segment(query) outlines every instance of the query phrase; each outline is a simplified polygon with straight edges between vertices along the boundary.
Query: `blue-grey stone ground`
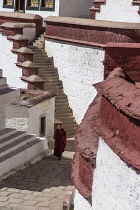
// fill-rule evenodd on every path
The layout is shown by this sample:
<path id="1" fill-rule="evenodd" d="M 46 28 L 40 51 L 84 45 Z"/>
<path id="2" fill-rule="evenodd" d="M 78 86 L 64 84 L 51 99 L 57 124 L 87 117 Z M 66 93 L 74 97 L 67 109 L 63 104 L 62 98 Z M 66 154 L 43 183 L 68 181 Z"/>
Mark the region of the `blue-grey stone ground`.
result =
<path id="1" fill-rule="evenodd" d="M 52 155 L 29 167 L 21 171 L 20 171 L 4 180 L 0 181 L 0 210 L 62 210 L 63 199 L 66 193 L 67 188 L 72 185 L 70 175 L 71 177 L 71 165 L 72 159 L 74 152 L 73 139 L 69 139 L 68 142 L 66 151 L 64 152 L 61 160 L 58 160 Z M 52 147 L 52 145 L 49 146 Z"/>

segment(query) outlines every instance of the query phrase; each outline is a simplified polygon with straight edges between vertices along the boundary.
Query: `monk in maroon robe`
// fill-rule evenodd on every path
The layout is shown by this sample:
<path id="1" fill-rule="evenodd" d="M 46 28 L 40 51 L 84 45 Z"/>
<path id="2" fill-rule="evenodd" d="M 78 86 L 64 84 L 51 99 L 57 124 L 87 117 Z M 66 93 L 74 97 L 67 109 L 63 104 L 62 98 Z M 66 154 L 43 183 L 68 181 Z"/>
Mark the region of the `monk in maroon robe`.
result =
<path id="1" fill-rule="evenodd" d="M 55 131 L 54 135 L 55 143 L 54 154 L 58 159 L 59 160 L 61 159 L 62 153 L 62 151 L 63 153 L 66 147 L 66 136 L 67 138 L 66 131 L 60 126 L 62 125 L 58 125 L 57 129 Z"/>

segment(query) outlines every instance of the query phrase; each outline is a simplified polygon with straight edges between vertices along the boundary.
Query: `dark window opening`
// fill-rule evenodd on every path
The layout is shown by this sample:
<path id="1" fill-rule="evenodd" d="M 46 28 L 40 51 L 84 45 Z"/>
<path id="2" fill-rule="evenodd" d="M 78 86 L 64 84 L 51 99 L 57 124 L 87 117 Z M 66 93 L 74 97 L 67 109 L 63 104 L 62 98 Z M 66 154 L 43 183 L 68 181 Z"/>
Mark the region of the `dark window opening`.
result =
<path id="1" fill-rule="evenodd" d="M 26 9 L 29 10 L 39 10 L 39 2 L 41 1 L 37 0 L 27 0 L 27 4 Z"/>
<path id="2" fill-rule="evenodd" d="M 40 120 L 40 136 L 45 136 L 46 124 L 46 117 L 44 116 L 45 117 L 41 117 Z"/>
<path id="3" fill-rule="evenodd" d="M 4 0 L 3 3 L 3 7 L 6 8 L 13 8 L 14 1 L 12 0 Z"/>
<path id="4" fill-rule="evenodd" d="M 43 10 L 54 11 L 55 5 L 55 1 L 53 0 L 42 0 L 41 2 L 41 6 L 40 10 Z"/>

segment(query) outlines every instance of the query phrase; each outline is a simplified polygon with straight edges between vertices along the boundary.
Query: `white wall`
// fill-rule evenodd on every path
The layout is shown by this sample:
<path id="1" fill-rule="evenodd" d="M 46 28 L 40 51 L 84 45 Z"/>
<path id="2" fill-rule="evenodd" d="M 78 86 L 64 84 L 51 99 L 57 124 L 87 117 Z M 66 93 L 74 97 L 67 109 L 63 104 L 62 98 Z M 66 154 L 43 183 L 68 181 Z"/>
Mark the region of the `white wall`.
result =
<path id="1" fill-rule="evenodd" d="M 29 42 L 34 40 L 34 39 L 36 36 L 36 28 L 23 28 L 23 35 L 24 35 L 28 38 Z"/>
<path id="2" fill-rule="evenodd" d="M 70 106 L 73 110 L 74 115 L 76 119 L 77 123 L 80 123 L 84 116 L 85 112 L 86 112 L 89 105 L 92 101 L 96 94 L 96 90 L 92 86 L 92 84 L 103 80 L 104 68 L 102 62 L 104 58 L 104 50 L 96 48 L 77 45 L 75 45 L 54 41 L 47 41 L 46 39 L 45 44 L 45 48 L 47 53 L 49 57 L 53 56 L 54 62 L 54 66 L 58 68 L 58 69 L 60 80 L 62 80 L 65 94 L 68 95 L 68 98 Z"/>
<path id="3" fill-rule="evenodd" d="M 16 129 L 20 131 L 24 131 L 28 132 L 28 108 L 23 106 L 13 105 L 9 104 L 6 108 L 6 127 L 11 128 L 12 128 Z"/>
<path id="4" fill-rule="evenodd" d="M 17 67 L 15 63 L 17 63 L 17 54 L 11 52 L 11 51 L 13 48 L 13 42 L 8 40 L 7 41 L 7 37 L 0 34 L 0 48 L 1 46 L 0 55 L 0 68 L 3 69 L 3 77 L 7 77 L 7 82 L 10 87 L 23 88 L 27 88 L 27 83 L 23 82 L 20 78 L 22 75 L 22 68 Z"/>
<path id="5" fill-rule="evenodd" d="M 29 109 L 29 117 L 28 132 L 31 133 L 36 134 L 38 137 L 40 133 L 40 117 L 46 116 L 46 130 L 45 135 L 49 141 L 49 139 L 51 139 L 54 133 L 54 120 L 55 102 L 55 98 L 51 98 L 51 99 L 44 101 L 36 105 Z"/>
<path id="6" fill-rule="evenodd" d="M 96 13 L 96 20 L 106 20 L 110 21 L 125 22 L 140 22 L 140 15 L 138 14 L 139 6 L 133 6 L 132 4 L 133 0 L 106 0 L 106 4 L 101 6 L 101 11 L 100 13 Z"/>
<path id="7" fill-rule="evenodd" d="M 97 164 L 94 173 L 92 197 L 92 207 L 87 206 L 87 208 L 82 208 L 80 209 L 87 210 L 139 210 L 140 208 L 140 175 L 139 175 L 133 170 L 129 167 L 114 153 L 113 152 L 104 141 L 100 138 L 98 151 L 97 156 Z M 79 206 L 85 206 L 87 203 L 87 201 L 81 197 L 80 197 L 78 193 L 76 193 L 75 202 L 75 210 L 80 210 Z M 78 198 L 82 198 L 79 200 L 78 202 Z"/>
<path id="8" fill-rule="evenodd" d="M 46 131 L 45 135 L 48 139 L 48 140 L 52 138 L 54 131 L 54 117 L 55 103 L 55 99 L 53 98 L 51 98 L 36 105 L 29 108 L 29 107 L 22 106 L 16 105 L 11 105 L 7 106 L 6 111 L 6 127 L 14 128 L 21 131 L 25 131 L 31 134 L 36 134 L 38 137 L 40 134 L 40 127 L 39 129 L 40 121 L 40 116 L 46 116 Z"/>
<path id="9" fill-rule="evenodd" d="M 93 0 L 60 0 L 60 9 L 59 16 L 66 17 L 70 17 L 85 18 L 89 18 L 90 16 L 90 10 L 89 8 L 93 6 Z"/>

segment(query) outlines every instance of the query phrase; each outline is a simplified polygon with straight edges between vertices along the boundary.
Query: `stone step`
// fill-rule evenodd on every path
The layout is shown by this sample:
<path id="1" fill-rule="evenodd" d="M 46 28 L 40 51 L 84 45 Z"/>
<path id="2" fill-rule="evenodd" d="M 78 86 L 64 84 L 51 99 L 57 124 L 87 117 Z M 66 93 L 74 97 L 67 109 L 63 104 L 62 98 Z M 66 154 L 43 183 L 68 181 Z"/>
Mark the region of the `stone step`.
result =
<path id="1" fill-rule="evenodd" d="M 49 78 L 44 79 L 42 76 L 41 78 L 45 80 L 45 84 L 44 82 L 45 87 L 49 87 L 49 85 L 51 89 L 52 85 L 55 87 L 56 86 L 59 86 L 59 89 L 61 85 L 62 87 L 60 88 L 63 88 L 62 83 L 61 81 L 57 79 Z M 55 88 L 57 89 L 58 87 Z"/>
<path id="2" fill-rule="evenodd" d="M 41 57 L 43 55 L 47 55 L 47 54 L 44 49 L 39 48 L 37 49 L 30 49 L 35 53 L 33 54 L 37 54 Z M 49 58 L 51 57 L 45 56 Z"/>
<path id="3" fill-rule="evenodd" d="M 37 64 L 39 63 L 34 61 L 35 64 L 41 68 L 47 68 L 45 69 L 49 68 L 47 69 L 51 68 L 49 69 L 53 68 L 53 65 L 51 63 L 43 64 L 41 63 Z"/>
<path id="4" fill-rule="evenodd" d="M 10 173 L 10 171 L 14 169 L 14 170 L 22 168 L 26 164 L 38 155 L 42 153 L 42 156 L 44 155 L 45 157 L 45 152 L 43 155 L 43 152 L 47 150 L 48 149 L 47 140 L 42 138 L 37 138 L 27 144 L 24 145 L 19 147 L 19 148 L 13 151 L 11 151 L 7 154 L 2 156 L 0 159 L 0 176 Z"/>
<path id="5" fill-rule="evenodd" d="M 21 131 L 17 131 L 17 132 L 7 137 L 0 140 L 0 148 L 1 148 L 5 146 L 8 144 L 13 142 L 26 135 L 27 135 L 26 132 Z M 1 149 L 0 150 L 1 152 Z"/>
<path id="6" fill-rule="evenodd" d="M 5 138 L 10 136 L 11 135 L 15 134 L 17 131 L 18 130 L 10 128 L 6 128 L 0 131 L 0 141 Z"/>
<path id="7" fill-rule="evenodd" d="M 39 74 L 38 75 L 45 77 L 57 77 L 59 80 L 59 77 L 57 73 L 58 72 L 52 71 L 54 70 L 50 71 L 48 71 L 47 69 L 43 72 L 39 71 Z"/>
<path id="8" fill-rule="evenodd" d="M 68 120 L 70 119 L 65 119 L 63 122 L 66 127 L 76 127 L 77 125 L 78 124 L 74 121 Z M 61 121 L 61 118 L 59 118 L 57 119 Z"/>
<path id="9" fill-rule="evenodd" d="M 7 83 L 6 85 L 0 86 L 0 90 L 8 88 L 8 87 Z"/>
<path id="10" fill-rule="evenodd" d="M 32 50 L 33 52 L 37 53 L 41 52 L 42 53 L 46 53 L 44 49 L 40 48 L 39 48 L 36 46 L 29 46 L 28 48 Z"/>
<path id="11" fill-rule="evenodd" d="M 47 57 L 44 55 L 43 57 L 41 56 L 34 55 L 33 58 L 36 59 L 37 63 L 38 61 L 42 62 L 47 61 L 51 62 L 51 60 Z"/>
<path id="12" fill-rule="evenodd" d="M 2 69 L 0 69 L 0 77 L 2 77 Z"/>
<path id="13" fill-rule="evenodd" d="M 55 112 L 55 118 L 58 119 L 59 118 L 60 120 L 60 118 L 64 120 L 66 119 L 70 119 L 68 118 L 70 117 L 73 117 L 73 113 L 71 112 L 67 113 L 69 112 L 65 112 L 61 113 L 62 112 L 56 114 Z M 74 118 L 72 118 L 72 119 L 73 119 Z"/>
<path id="14" fill-rule="evenodd" d="M 59 95 L 55 97 L 58 99 L 67 99 L 68 100 L 66 95 L 64 94 L 59 94 Z"/>
<path id="15" fill-rule="evenodd" d="M 64 102 L 68 103 L 68 99 L 66 98 L 60 98 L 56 97 L 55 102 L 58 103 Z"/>
<path id="16" fill-rule="evenodd" d="M 47 60 L 38 60 L 34 59 L 34 63 L 40 65 L 44 65 L 44 67 L 47 63 L 48 64 L 52 65 L 50 61 L 50 60 L 45 59 Z"/>
<path id="17" fill-rule="evenodd" d="M 69 105 L 68 102 L 56 102 L 56 107 L 64 107 Z"/>
<path id="18" fill-rule="evenodd" d="M 47 80 L 52 79 L 50 80 L 57 81 L 58 81 L 62 83 L 61 80 L 59 80 L 58 76 L 54 75 L 50 75 L 52 76 L 45 74 L 47 75 L 38 74 L 38 76 L 44 79 L 44 81 L 45 79 L 47 83 Z"/>
<path id="19" fill-rule="evenodd" d="M 44 84 L 44 89 L 45 87 L 55 89 L 53 90 L 58 90 L 59 87 L 59 89 L 63 89 L 63 87 L 61 81 L 55 81 L 51 80 L 53 81 L 45 81 Z"/>
<path id="20" fill-rule="evenodd" d="M 69 111 L 73 110 L 68 106 L 58 106 L 57 109 L 58 113 L 59 112 L 64 110 L 65 111 L 71 110 Z"/>
<path id="21" fill-rule="evenodd" d="M 57 94 L 62 93 L 63 87 L 61 83 L 47 82 L 45 82 L 44 85 L 44 90 L 48 89 L 50 91 L 54 92 L 54 90 Z"/>
<path id="22" fill-rule="evenodd" d="M 61 119 L 61 117 L 56 119 L 60 120 L 58 121 L 63 121 L 61 122 L 65 125 L 63 126 L 70 127 L 76 127 L 77 125 L 75 121 L 67 118 L 68 119 Z"/>
<path id="23" fill-rule="evenodd" d="M 58 73 L 57 72 L 54 68 L 55 67 L 45 67 L 44 69 L 44 66 L 42 70 L 42 67 L 39 67 L 39 74 L 45 75 L 48 74 L 53 75 L 57 75 L 59 77 Z"/>
<path id="24" fill-rule="evenodd" d="M 69 115 L 69 113 L 72 117 L 73 116 L 72 109 L 70 108 L 68 109 L 63 109 L 63 113 L 64 115 L 67 114 Z M 59 116 L 60 117 L 62 112 L 60 112 L 62 111 L 57 109 L 55 112 L 55 116 Z"/>
<path id="25" fill-rule="evenodd" d="M 0 86 L 3 86 L 7 84 L 7 78 L 5 77 L 0 77 Z"/>
<path id="26" fill-rule="evenodd" d="M 68 120 L 72 122 L 74 121 L 74 117 L 72 116 L 66 116 L 62 114 L 61 116 L 59 115 L 58 117 L 56 114 L 56 118 L 60 120 L 61 121 L 65 122 L 65 120 Z"/>
<path id="27" fill-rule="evenodd" d="M 32 135 L 28 135 L 24 136 L 20 138 L 13 142 L 12 142 L 5 146 L 1 147 L 0 152 L 0 157 L 2 157 L 4 155 L 8 154 L 8 153 L 13 151 L 26 144 L 27 144 L 33 140 L 35 140 L 36 136 Z"/>
<path id="28" fill-rule="evenodd" d="M 49 88 L 45 87 L 47 88 L 44 88 L 44 91 L 50 91 L 56 94 L 57 95 L 61 93 L 62 93 L 62 89 L 60 90 L 61 89 L 56 90 L 58 89 Z"/>

